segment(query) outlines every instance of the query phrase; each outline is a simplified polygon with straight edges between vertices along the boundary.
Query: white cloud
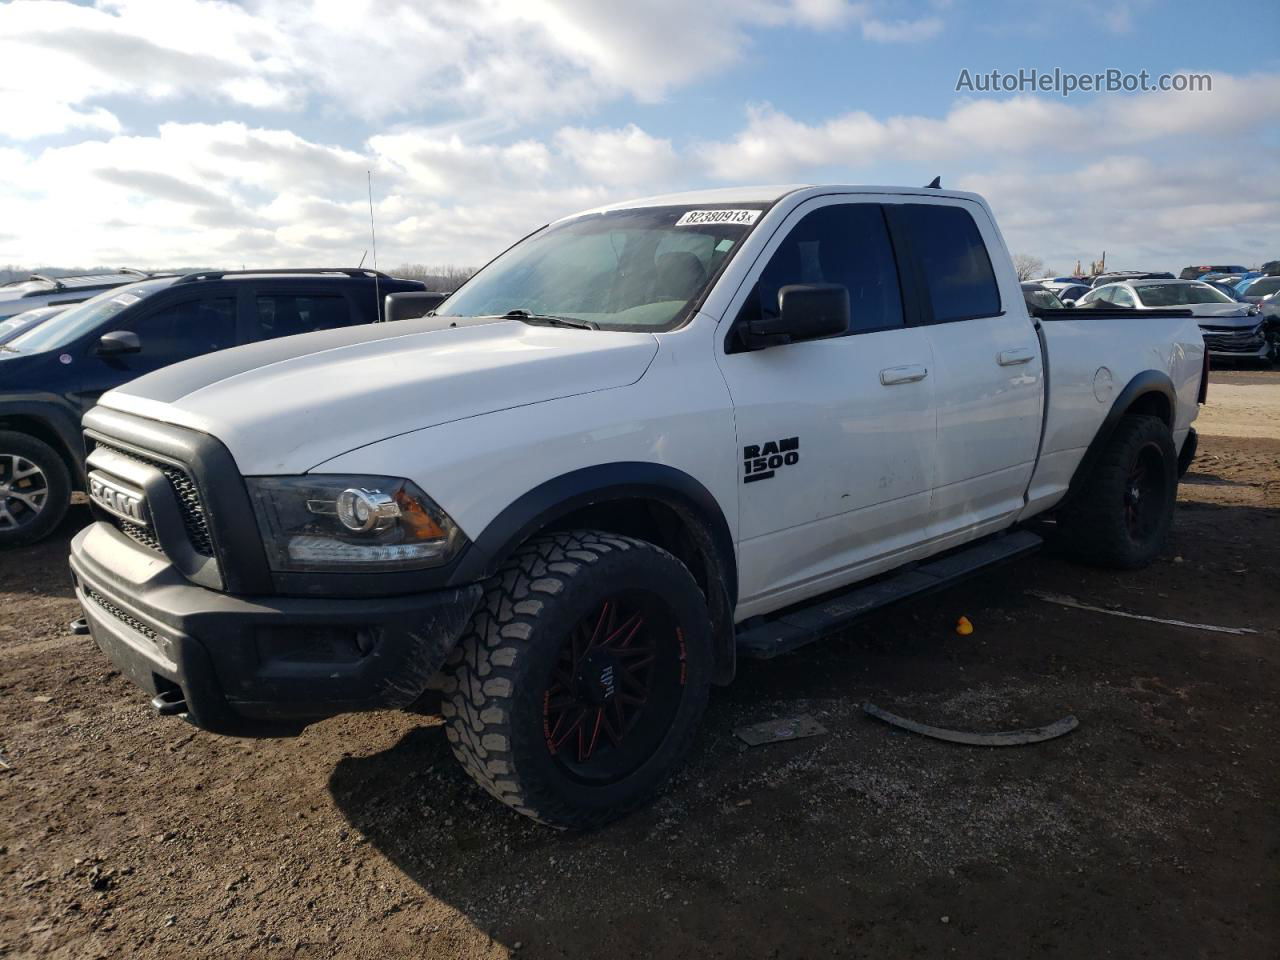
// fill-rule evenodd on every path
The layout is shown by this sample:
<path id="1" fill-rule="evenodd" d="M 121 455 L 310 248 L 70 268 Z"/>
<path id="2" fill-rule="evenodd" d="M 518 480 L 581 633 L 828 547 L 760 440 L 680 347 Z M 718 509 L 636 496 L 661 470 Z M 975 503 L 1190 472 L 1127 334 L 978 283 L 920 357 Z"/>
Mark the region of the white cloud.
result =
<path id="1" fill-rule="evenodd" d="M 749 108 L 747 125 L 731 140 L 704 144 L 700 150 L 714 175 L 725 180 L 787 180 L 833 166 L 857 168 L 890 160 L 911 160 L 925 155 L 938 164 L 982 157 L 992 159 L 1051 150 L 1052 155 L 1082 154 L 1175 138 L 1224 138 L 1262 129 L 1268 121 L 1280 119 L 1280 74 L 1259 73 L 1237 76 L 1215 73 L 1212 91 L 1197 93 L 1156 92 L 1131 96 L 1100 96 L 1078 105 L 1044 96 L 1019 96 L 1007 99 L 960 100 L 941 118 L 913 115 L 878 118 L 858 110 L 813 125 L 798 121 L 768 105 Z M 1237 104 L 1248 101 L 1250 110 L 1240 111 Z"/>
<path id="2" fill-rule="evenodd" d="M 99 0 L 95 6 L 47 0 L 0 5 L 0 104 L 6 105 L 3 135 L 19 140 L 83 127 L 113 133 L 119 125 L 99 101 L 114 97 L 170 102 L 197 100 L 252 109 L 299 110 L 319 102 L 331 111 L 381 120 L 432 110 L 499 119 L 510 125 L 533 117 L 564 116 L 624 95 L 651 103 L 738 60 L 751 44 L 747 28 L 786 26 L 828 30 L 863 15 L 863 6 L 843 0 L 654 0 L 641 4 L 592 0 L 435 0 L 428 6 L 412 0 L 248 0 L 244 5 L 218 0 Z"/>
<path id="3" fill-rule="evenodd" d="M 593 182 L 615 185 L 649 185 L 665 183 L 672 179 L 680 168 L 680 162 L 670 140 L 653 137 L 631 123 L 626 128 L 593 130 L 569 127 L 557 131 L 555 139 L 560 151 Z"/>
<path id="4" fill-rule="evenodd" d="M 914 20 L 884 20 L 875 18 L 864 20 L 861 25 L 863 36 L 867 39 L 884 43 L 901 43 L 920 42 L 937 36 L 943 30 L 943 21 L 937 17 L 927 17 Z"/>

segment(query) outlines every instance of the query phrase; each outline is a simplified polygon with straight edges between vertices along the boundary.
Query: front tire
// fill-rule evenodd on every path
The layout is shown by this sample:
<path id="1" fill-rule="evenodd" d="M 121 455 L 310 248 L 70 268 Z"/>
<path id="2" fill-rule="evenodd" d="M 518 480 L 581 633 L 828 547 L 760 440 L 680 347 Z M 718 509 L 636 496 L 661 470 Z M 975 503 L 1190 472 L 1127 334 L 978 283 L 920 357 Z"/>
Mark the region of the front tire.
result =
<path id="1" fill-rule="evenodd" d="M 28 434 L 12 431 L 0 431 L 0 547 L 10 547 L 34 542 L 44 538 L 58 526 L 70 505 L 71 484 L 69 471 L 61 456 L 50 445 Z"/>
<path id="2" fill-rule="evenodd" d="M 621 816 L 644 802 L 666 782 L 687 751 L 707 702 L 712 671 L 711 625 L 706 602 L 691 574 L 674 556 L 649 542 L 604 532 L 581 530 L 539 536 L 522 547 L 488 584 L 485 599 L 444 669 L 442 711 L 452 752 L 481 787 L 522 814 L 559 828 L 586 829 Z"/>
<path id="3" fill-rule="evenodd" d="M 1157 416 L 1131 415 L 1122 418 L 1078 493 L 1060 515 L 1058 524 L 1072 553 L 1082 562 L 1119 569 L 1136 569 L 1150 564 L 1160 551 L 1172 523 L 1178 480 L 1178 457 L 1169 428 Z"/>

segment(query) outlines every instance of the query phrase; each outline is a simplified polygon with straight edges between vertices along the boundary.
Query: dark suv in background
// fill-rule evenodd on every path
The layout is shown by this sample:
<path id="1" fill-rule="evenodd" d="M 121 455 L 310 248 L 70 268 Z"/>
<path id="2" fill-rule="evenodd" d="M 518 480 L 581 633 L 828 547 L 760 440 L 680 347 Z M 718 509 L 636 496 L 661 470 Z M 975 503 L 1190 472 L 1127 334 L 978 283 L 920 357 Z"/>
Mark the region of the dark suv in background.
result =
<path id="1" fill-rule="evenodd" d="M 112 289 L 74 306 L 0 346 L 0 547 L 37 540 L 51 532 L 65 515 L 73 491 L 85 487 L 80 419 L 102 394 L 148 372 L 197 356 L 242 344 L 381 320 L 386 295 L 425 291 L 423 282 L 397 279 L 368 269 L 312 269 L 300 270 L 213 272 L 155 277 Z"/>

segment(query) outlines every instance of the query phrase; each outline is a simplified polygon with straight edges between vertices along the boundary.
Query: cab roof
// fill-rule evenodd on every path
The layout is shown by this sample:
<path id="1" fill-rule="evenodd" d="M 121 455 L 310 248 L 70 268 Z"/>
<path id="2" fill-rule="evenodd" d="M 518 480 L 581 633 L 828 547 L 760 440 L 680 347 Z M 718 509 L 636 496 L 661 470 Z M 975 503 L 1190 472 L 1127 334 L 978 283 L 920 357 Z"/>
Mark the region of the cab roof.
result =
<path id="1" fill-rule="evenodd" d="M 747 204 L 751 205 L 772 204 L 786 198 L 798 203 L 812 197 L 833 194 L 891 194 L 962 199 L 984 204 L 983 198 L 974 193 L 917 186 L 917 187 L 870 185 L 809 184 L 765 185 L 717 188 L 658 195 L 608 204 L 575 213 L 559 219 L 566 220 L 586 215 L 616 210 L 664 206 Z"/>

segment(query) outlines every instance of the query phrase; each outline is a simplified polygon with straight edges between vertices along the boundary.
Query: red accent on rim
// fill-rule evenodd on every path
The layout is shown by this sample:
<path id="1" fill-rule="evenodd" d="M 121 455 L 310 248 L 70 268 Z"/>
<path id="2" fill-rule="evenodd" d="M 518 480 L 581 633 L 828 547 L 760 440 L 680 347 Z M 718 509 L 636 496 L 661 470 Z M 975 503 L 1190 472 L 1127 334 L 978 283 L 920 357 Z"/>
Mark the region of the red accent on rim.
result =
<path id="1" fill-rule="evenodd" d="M 564 640 L 542 699 L 543 734 L 549 753 L 573 764 L 586 764 L 604 752 L 604 747 L 633 749 L 627 737 L 633 736 L 644 710 L 651 701 L 660 652 L 659 639 L 651 628 L 646 634 L 648 618 L 643 608 L 633 608 L 624 596 L 605 599 L 597 612 L 582 619 Z M 683 634 L 677 627 L 681 686 L 686 682 L 686 646 Z"/>

